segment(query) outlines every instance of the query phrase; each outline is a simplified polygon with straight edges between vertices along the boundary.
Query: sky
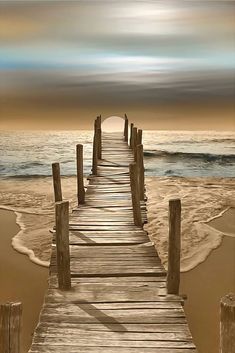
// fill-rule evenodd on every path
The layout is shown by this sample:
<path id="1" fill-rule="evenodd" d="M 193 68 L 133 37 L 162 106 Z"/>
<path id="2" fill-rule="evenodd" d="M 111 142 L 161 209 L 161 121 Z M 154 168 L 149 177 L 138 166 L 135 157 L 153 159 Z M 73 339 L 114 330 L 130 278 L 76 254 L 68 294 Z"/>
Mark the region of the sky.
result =
<path id="1" fill-rule="evenodd" d="M 130 119 L 147 129 L 211 129 L 235 130 L 235 112 L 233 100 L 235 91 L 234 76 L 235 62 L 234 15 L 235 1 L 184 1 L 180 0 L 148 1 L 9 1 L 0 1 L 0 105 L 0 129 L 92 129 L 94 118 L 100 114 L 105 118 L 112 115 L 123 116 L 126 112 Z"/>

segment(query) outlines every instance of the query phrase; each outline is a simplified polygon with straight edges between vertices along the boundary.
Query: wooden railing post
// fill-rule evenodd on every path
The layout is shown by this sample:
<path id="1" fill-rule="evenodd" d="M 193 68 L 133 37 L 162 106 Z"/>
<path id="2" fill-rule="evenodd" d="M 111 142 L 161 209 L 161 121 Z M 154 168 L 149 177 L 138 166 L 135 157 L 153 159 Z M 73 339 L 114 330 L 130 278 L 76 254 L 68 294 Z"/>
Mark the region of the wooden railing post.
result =
<path id="1" fill-rule="evenodd" d="M 130 128 L 130 139 L 129 146 L 132 150 L 133 146 L 133 129 L 134 125 L 135 124 L 131 123 Z"/>
<path id="2" fill-rule="evenodd" d="M 128 119 L 126 113 L 125 115 L 124 130 L 124 141 L 127 142 L 128 142 Z"/>
<path id="3" fill-rule="evenodd" d="M 143 132 L 142 129 L 140 129 L 138 130 L 137 139 L 137 145 L 141 145 L 142 143 L 142 136 Z"/>
<path id="4" fill-rule="evenodd" d="M 20 353 L 20 337 L 21 325 L 22 309 L 22 305 L 20 302 L 0 304 L 0 353 Z"/>
<path id="5" fill-rule="evenodd" d="M 141 144 L 137 146 L 137 160 L 136 160 L 138 171 L 139 184 L 140 200 L 144 200 L 145 198 L 145 175 L 144 166 L 143 149 L 143 145 Z"/>
<path id="6" fill-rule="evenodd" d="M 97 171 L 98 157 L 98 145 L 97 128 L 97 121 L 96 119 L 94 125 L 94 129 L 93 146 L 93 158 L 92 169 L 92 173 L 93 175 L 97 175 Z"/>
<path id="7" fill-rule="evenodd" d="M 52 166 L 53 185 L 54 191 L 54 196 L 55 202 L 62 201 L 62 192 L 61 181 L 60 168 L 60 164 L 58 163 L 53 163 Z"/>
<path id="8" fill-rule="evenodd" d="M 85 202 L 85 191 L 84 186 L 83 167 L 83 145 L 79 144 L 76 147 L 76 151 L 77 169 L 77 192 L 78 204 L 84 204 Z"/>
<path id="9" fill-rule="evenodd" d="M 132 200 L 133 214 L 134 224 L 137 226 L 142 227 L 143 225 L 141 212 L 140 199 L 139 191 L 138 174 L 137 167 L 136 163 L 131 163 L 129 166 L 130 179 L 131 191 Z"/>
<path id="10" fill-rule="evenodd" d="M 169 235 L 168 258 L 168 262 L 167 285 L 167 290 L 168 294 L 174 294 L 179 295 L 180 275 L 180 262 L 181 240 L 181 203 L 180 199 L 173 199 L 169 201 Z"/>
<path id="11" fill-rule="evenodd" d="M 101 121 L 101 115 L 97 117 L 97 147 L 98 159 L 102 159 L 102 138 Z"/>
<path id="12" fill-rule="evenodd" d="M 56 219 L 56 239 L 57 261 L 57 270 L 59 289 L 64 290 L 69 290 L 71 287 L 70 261 L 69 244 L 69 201 L 63 201 L 55 203 Z"/>
<path id="13" fill-rule="evenodd" d="M 234 353 L 235 351 L 235 295 L 233 294 L 229 294 L 227 295 L 221 299 L 220 308 L 220 353 Z"/>
<path id="14" fill-rule="evenodd" d="M 137 127 L 133 127 L 133 148 L 132 146 L 133 150 L 134 157 L 135 163 L 137 159 L 137 131 L 138 131 Z"/>

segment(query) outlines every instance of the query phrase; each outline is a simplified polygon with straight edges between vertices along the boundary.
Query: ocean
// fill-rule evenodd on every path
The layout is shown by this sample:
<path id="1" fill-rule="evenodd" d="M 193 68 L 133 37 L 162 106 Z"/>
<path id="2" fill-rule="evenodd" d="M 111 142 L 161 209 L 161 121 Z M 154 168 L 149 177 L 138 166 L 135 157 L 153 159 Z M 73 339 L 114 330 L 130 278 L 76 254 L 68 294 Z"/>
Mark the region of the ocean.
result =
<path id="1" fill-rule="evenodd" d="M 230 132 L 204 131 L 145 131 L 143 136 L 146 176 L 171 176 L 194 177 L 235 177 L 235 134 Z M 60 162 L 61 166 L 61 174 L 65 176 L 76 176 L 75 153 L 75 147 L 78 142 L 84 145 L 84 171 L 87 176 L 90 172 L 91 168 L 92 144 L 92 131 L 86 131 L 82 132 L 76 131 L 15 131 L 4 132 L 0 132 L 0 178 L 17 177 L 42 177 L 51 175 L 51 163 L 56 162 Z"/>
<path id="2" fill-rule="evenodd" d="M 210 254 L 211 250 L 219 246 L 224 234 L 210 227 L 208 223 L 211 219 L 218 217 L 230 207 L 235 207 L 235 135 L 230 132 L 204 131 L 144 131 L 143 136 L 147 194 L 148 194 L 148 214 L 149 222 L 146 227 L 156 244 L 164 265 L 167 266 L 168 202 L 171 197 L 180 197 L 182 202 L 182 256 L 181 271 L 188 271 L 204 260 Z M 91 169 L 92 145 L 93 132 L 87 131 L 0 131 L 0 208 L 10 209 L 15 212 L 20 230 L 12 239 L 12 245 L 16 250 L 29 256 L 30 260 L 37 264 L 45 266 L 49 266 L 52 232 L 54 221 L 54 203 L 51 173 L 51 163 L 60 162 L 61 166 L 63 197 L 69 200 L 71 209 L 76 206 L 76 182 L 75 147 L 78 142 L 84 145 L 84 168 L 85 176 L 89 175 Z"/>

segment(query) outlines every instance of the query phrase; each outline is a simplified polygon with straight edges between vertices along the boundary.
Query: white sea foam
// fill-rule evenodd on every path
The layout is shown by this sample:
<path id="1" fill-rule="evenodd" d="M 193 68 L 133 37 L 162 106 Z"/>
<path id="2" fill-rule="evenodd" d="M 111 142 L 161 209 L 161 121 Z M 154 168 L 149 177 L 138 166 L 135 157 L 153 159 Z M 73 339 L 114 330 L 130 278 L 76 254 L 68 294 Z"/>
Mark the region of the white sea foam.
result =
<path id="1" fill-rule="evenodd" d="M 230 207 L 234 206 L 235 188 L 235 179 L 209 178 L 158 178 L 147 178 L 148 210 L 148 218 L 149 222 L 146 226 L 150 236 L 154 241 L 159 254 L 165 267 L 167 267 L 168 237 L 168 201 L 172 198 L 181 198 L 182 208 L 182 239 L 181 262 L 181 271 L 188 271 L 206 259 L 212 250 L 219 246 L 225 233 L 214 228 L 208 224 L 211 220 L 222 216 Z"/>
<path id="2" fill-rule="evenodd" d="M 155 244 L 164 265 L 167 266 L 168 237 L 168 199 L 173 198 L 181 198 L 182 204 L 182 252 L 181 271 L 188 271 L 207 258 L 211 251 L 219 246 L 222 240 L 224 233 L 213 228 L 208 222 L 222 215 L 229 207 L 234 206 L 235 192 L 235 180 L 227 178 L 192 178 L 152 177 L 146 179 L 148 199 L 148 217 L 149 223 L 145 226 Z M 16 250 L 29 256 L 30 260 L 39 265 L 48 266 L 50 258 L 52 237 L 50 232 L 54 224 L 54 203 L 50 178 L 34 178 L 22 180 L 0 180 L 0 200 L 1 208 L 13 210 L 17 216 L 17 222 L 21 229 L 12 240 L 12 245 Z M 70 200 L 71 210 L 76 204 L 76 181 L 74 177 L 62 178 L 64 198 Z"/>
<path id="3" fill-rule="evenodd" d="M 1 189 L 0 196 L 0 208 L 14 211 L 16 215 L 16 221 L 20 228 L 20 231 L 12 238 L 12 245 L 15 250 L 28 256 L 32 262 L 42 266 L 49 266 L 49 263 L 51 251 L 51 245 L 52 237 L 50 231 L 54 225 L 54 203 L 52 191 L 51 178 L 30 178 L 25 179 L 15 180 L 10 179 L 4 180 L 0 180 L 0 185 Z M 64 194 L 64 198 L 70 200 L 71 208 L 75 207 L 76 201 L 76 181 L 74 177 L 62 178 L 62 182 Z"/>

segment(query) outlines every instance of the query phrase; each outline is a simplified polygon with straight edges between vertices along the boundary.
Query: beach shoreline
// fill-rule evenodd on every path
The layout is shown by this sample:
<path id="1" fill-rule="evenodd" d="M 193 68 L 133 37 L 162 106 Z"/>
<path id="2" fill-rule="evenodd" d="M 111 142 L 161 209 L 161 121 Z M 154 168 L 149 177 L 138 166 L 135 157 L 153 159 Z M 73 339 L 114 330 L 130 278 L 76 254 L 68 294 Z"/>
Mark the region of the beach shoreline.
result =
<path id="1" fill-rule="evenodd" d="M 12 238 L 20 231 L 19 227 L 16 223 L 16 216 L 14 212 L 9 210 L 0 209 L 0 235 L 1 243 L 0 272 L 0 279 L 1 283 L 0 298 L 1 303 L 12 301 L 18 301 L 22 302 L 23 309 L 22 318 L 21 349 L 21 353 L 27 353 L 31 343 L 32 335 L 37 324 L 45 293 L 47 287 L 48 269 L 41 266 L 38 266 L 31 262 L 28 257 L 19 253 L 12 248 Z"/>
<path id="2" fill-rule="evenodd" d="M 201 261 L 193 261 L 188 270 L 183 269 L 181 276 L 181 292 L 189 297 L 185 304 L 185 309 L 193 335 L 198 346 L 202 348 L 199 353 L 217 353 L 218 347 L 218 328 L 219 322 L 218 310 L 220 297 L 235 290 L 235 277 L 231 263 L 234 257 L 235 227 L 233 220 L 235 216 L 235 208 L 228 198 L 219 204 L 214 213 L 204 219 L 200 218 L 204 209 L 197 214 L 195 210 L 198 204 L 193 204 L 194 208 L 190 207 L 186 196 L 191 193 L 191 188 L 196 191 L 200 187 L 199 197 L 207 190 L 209 199 L 217 189 L 223 192 L 224 185 L 218 180 L 211 185 L 211 179 L 204 181 L 204 185 L 200 185 L 201 179 L 171 178 L 156 178 L 146 178 L 147 187 L 149 191 L 148 196 L 148 214 L 150 222 L 149 235 L 155 242 L 157 249 L 156 235 L 151 233 L 164 223 L 163 231 L 167 234 L 166 223 L 168 219 L 166 206 L 170 198 L 178 195 L 182 198 L 184 207 L 188 208 L 195 218 L 190 218 L 189 230 L 195 222 L 210 230 L 210 239 L 214 236 L 216 241 L 207 248 L 207 256 L 201 257 Z M 1 241 L 4 255 L 1 259 L 1 267 L 8 270 L 0 271 L 0 275 L 4 290 L 0 292 L 0 301 L 19 300 L 23 302 L 23 316 L 22 353 L 26 353 L 31 341 L 31 336 L 38 319 L 47 285 L 48 269 L 40 265 L 40 261 L 30 261 L 29 253 L 16 246 L 16 252 L 13 248 L 15 239 L 20 238 L 23 234 L 24 229 L 19 227 L 16 223 L 20 224 L 18 211 L 14 206 L 12 197 L 12 203 L 8 205 L 2 205 L 0 209 Z M 30 217 L 29 228 L 27 229 L 28 239 L 31 239 L 36 229 L 35 238 L 39 237 L 34 245 L 35 249 L 41 246 L 42 250 L 45 245 L 50 249 L 51 237 L 49 233 L 50 225 L 53 220 L 52 207 L 53 199 L 50 191 L 49 206 L 46 202 L 41 213 L 37 213 L 41 204 L 41 200 L 46 197 L 51 185 L 48 177 L 40 183 L 40 179 L 25 182 L 30 183 L 27 189 L 30 194 L 27 203 L 28 207 L 35 194 L 28 190 L 35 190 L 36 182 L 40 186 L 44 185 L 43 192 L 47 191 L 46 195 L 36 194 L 36 199 L 40 200 L 33 213 L 28 212 L 30 208 L 25 212 L 25 216 Z M 73 190 L 68 191 L 71 179 L 66 177 L 63 181 L 65 194 L 69 198 L 75 195 L 75 178 L 73 177 Z M 204 337 L 207 325 L 211 325 L 211 332 L 217 336 L 215 340 Z M 22 190 L 17 189 L 21 200 L 25 187 L 24 182 L 21 181 Z M 228 192 L 235 183 L 227 180 L 226 188 Z M 202 278 L 211 285 L 202 287 Z M 226 266 L 226 282 L 221 270 Z M 199 311 L 204 313 L 203 320 L 197 317 Z M 42 222 L 48 215 L 49 210 L 50 222 Z M 23 215 L 26 205 L 22 203 L 21 211 Z M 77 199 L 72 199 L 71 209 L 75 204 Z M 158 213 L 159 206 L 163 208 L 162 213 Z M 44 256 L 49 259 L 49 249 Z M 199 252 L 203 243 L 198 242 Z M 161 197 L 164 192 L 164 203 L 162 203 Z M 219 277 L 215 279 L 215 270 Z M 160 245 L 168 245 L 163 241 Z M 215 206 L 216 199 L 212 202 Z M 185 227 L 185 219 L 182 222 Z M 208 246 L 208 241 L 204 244 Z M 202 332 L 201 327 L 205 328 Z"/>

